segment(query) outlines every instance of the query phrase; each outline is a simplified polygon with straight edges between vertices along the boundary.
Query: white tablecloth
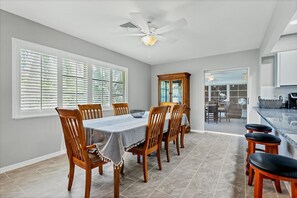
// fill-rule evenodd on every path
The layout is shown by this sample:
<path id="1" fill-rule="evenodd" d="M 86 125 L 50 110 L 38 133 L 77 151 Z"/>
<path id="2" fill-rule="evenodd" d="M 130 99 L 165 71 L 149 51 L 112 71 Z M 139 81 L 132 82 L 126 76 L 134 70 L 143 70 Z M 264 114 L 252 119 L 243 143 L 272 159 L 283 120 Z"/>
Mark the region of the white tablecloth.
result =
<path id="1" fill-rule="evenodd" d="M 122 163 L 122 158 L 124 154 L 125 150 L 129 149 L 136 146 L 144 141 L 146 132 L 146 127 L 148 122 L 148 118 L 149 112 L 145 112 L 144 116 L 141 118 L 133 118 L 130 114 L 118 116 L 114 116 L 88 120 L 83 121 L 86 133 L 86 138 L 87 144 L 91 144 L 96 143 L 98 154 L 102 159 L 107 161 L 111 161 L 117 166 Z M 170 113 L 167 113 L 165 122 L 164 127 L 164 132 L 168 131 L 168 126 L 170 117 Z M 182 125 L 188 125 L 188 121 L 186 116 L 184 113 L 182 121 Z"/>

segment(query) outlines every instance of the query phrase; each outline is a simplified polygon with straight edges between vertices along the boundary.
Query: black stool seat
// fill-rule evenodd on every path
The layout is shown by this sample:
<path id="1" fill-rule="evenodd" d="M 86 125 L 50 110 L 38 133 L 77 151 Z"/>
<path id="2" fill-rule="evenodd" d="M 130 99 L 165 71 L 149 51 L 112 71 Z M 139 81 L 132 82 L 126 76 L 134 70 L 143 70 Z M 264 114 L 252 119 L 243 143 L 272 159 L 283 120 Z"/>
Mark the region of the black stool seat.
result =
<path id="1" fill-rule="evenodd" d="M 257 132 L 257 131 L 262 132 L 271 132 L 272 130 L 272 128 L 268 126 L 260 124 L 246 124 L 245 127 L 248 131 L 249 130 Z"/>
<path id="2" fill-rule="evenodd" d="M 280 143 L 281 141 L 281 139 L 280 138 L 273 135 L 261 133 L 246 133 L 245 135 L 246 139 L 249 139 L 255 141 L 267 143 Z"/>
<path id="3" fill-rule="evenodd" d="M 250 156 L 249 160 L 252 165 L 261 170 L 269 173 L 275 175 L 290 178 L 297 179 L 297 160 L 287 157 L 279 155 L 263 153 L 257 153 L 250 155 Z"/>

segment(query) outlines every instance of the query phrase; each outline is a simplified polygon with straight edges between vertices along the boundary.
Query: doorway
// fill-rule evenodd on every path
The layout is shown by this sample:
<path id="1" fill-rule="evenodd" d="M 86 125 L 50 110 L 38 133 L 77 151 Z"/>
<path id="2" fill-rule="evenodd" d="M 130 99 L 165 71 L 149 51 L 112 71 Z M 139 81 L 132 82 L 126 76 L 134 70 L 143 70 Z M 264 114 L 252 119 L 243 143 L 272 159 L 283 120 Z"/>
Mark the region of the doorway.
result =
<path id="1" fill-rule="evenodd" d="M 205 71 L 204 75 L 205 77 L 204 81 L 205 83 L 204 89 L 205 103 L 205 122 L 204 127 L 205 131 L 214 132 L 226 133 L 231 134 L 242 135 L 246 133 L 245 126 L 247 122 L 247 115 L 248 93 L 248 68 L 243 69 L 219 70 Z"/>

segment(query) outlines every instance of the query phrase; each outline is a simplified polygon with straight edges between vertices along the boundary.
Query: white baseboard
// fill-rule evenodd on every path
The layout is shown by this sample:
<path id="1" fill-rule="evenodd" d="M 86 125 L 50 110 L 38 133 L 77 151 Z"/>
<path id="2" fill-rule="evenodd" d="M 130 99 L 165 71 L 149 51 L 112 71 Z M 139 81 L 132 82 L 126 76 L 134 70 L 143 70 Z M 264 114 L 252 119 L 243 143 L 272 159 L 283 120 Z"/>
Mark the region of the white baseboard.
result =
<path id="1" fill-rule="evenodd" d="M 201 133 L 205 133 L 206 132 L 202 130 L 192 129 L 191 128 L 191 132 Z"/>
<path id="2" fill-rule="evenodd" d="M 240 137 L 244 137 L 244 135 L 236 134 L 226 133 L 222 132 L 210 131 L 203 131 L 206 133 L 211 133 L 223 135 L 234 136 Z"/>
<path id="3" fill-rule="evenodd" d="M 0 173 L 2 173 L 16 169 L 29 165 L 45 160 L 61 155 L 66 153 L 66 150 L 61 150 L 63 151 L 60 151 L 49 154 L 43 156 L 28 160 L 18 163 L 1 168 L 0 169 Z"/>

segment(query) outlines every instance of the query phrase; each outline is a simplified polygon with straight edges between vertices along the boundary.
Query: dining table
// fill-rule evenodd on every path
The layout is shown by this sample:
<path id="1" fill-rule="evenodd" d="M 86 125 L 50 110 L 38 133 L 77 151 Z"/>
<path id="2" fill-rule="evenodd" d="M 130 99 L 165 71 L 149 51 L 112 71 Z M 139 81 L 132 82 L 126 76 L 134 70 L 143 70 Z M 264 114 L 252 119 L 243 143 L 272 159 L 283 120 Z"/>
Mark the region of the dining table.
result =
<path id="1" fill-rule="evenodd" d="M 145 140 L 147 126 L 148 122 L 149 113 L 147 110 L 141 118 L 135 118 L 130 114 L 106 117 L 96 119 L 84 120 L 83 125 L 85 129 L 86 135 L 86 142 L 89 146 L 91 143 L 96 145 L 98 155 L 104 161 L 113 163 L 114 173 L 114 197 L 116 198 L 120 197 L 120 171 L 122 167 L 123 163 L 123 156 L 126 151 L 144 142 Z M 181 125 L 181 133 L 180 137 L 181 147 L 184 148 L 184 135 L 189 124 L 187 117 L 184 113 L 183 115 Z M 170 113 L 167 113 L 164 124 L 164 134 L 168 131 L 170 117 Z"/>

